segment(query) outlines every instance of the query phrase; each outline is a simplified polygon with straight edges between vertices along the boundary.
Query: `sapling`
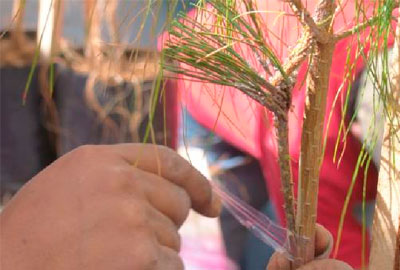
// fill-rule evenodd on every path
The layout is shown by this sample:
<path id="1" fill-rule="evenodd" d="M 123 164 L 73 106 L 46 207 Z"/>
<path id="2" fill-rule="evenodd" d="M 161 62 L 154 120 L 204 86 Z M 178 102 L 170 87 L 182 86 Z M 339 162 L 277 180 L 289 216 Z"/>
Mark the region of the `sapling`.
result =
<path id="1" fill-rule="evenodd" d="M 343 39 L 354 36 L 356 41 L 366 30 L 373 37 L 379 37 L 379 32 L 375 30 L 385 24 L 385 31 L 393 24 L 392 12 L 399 4 L 394 1 L 377 1 L 373 3 L 366 1 L 355 1 L 355 13 L 359 14 L 352 24 L 348 24 L 348 29 L 334 30 L 334 25 L 346 3 L 332 0 L 316 0 L 315 10 L 311 12 L 303 0 L 283 0 L 292 12 L 282 12 L 283 16 L 295 16 L 302 27 L 300 38 L 289 51 L 287 59 L 280 59 L 266 37 L 265 27 L 261 14 L 269 11 L 257 9 L 257 0 L 215 0 L 203 1 L 199 0 L 196 17 L 192 18 L 184 15 L 177 21 L 173 22 L 169 31 L 169 38 L 166 42 L 164 53 L 167 58 L 179 63 L 164 62 L 164 69 L 169 72 L 182 75 L 188 79 L 235 88 L 260 104 L 273 113 L 278 143 L 279 163 L 287 227 L 293 234 L 289 240 L 297 245 L 296 256 L 293 266 L 298 267 L 314 258 L 314 243 L 319 181 L 319 175 L 324 153 L 324 126 L 327 110 L 327 96 L 335 45 Z M 300 66 L 307 62 L 305 111 L 302 132 L 297 199 L 295 203 L 288 142 L 288 115 L 292 101 L 291 99 Z M 258 62 L 258 66 L 251 65 L 241 51 L 243 47 L 247 49 Z M 379 44 L 381 50 L 387 50 L 388 43 L 373 39 L 369 41 L 372 45 Z M 361 57 L 364 47 L 356 51 L 356 58 Z M 350 75 L 344 82 L 352 81 Z M 206 18 L 215 18 L 212 22 Z M 261 67 L 265 72 L 260 73 Z M 349 74 L 353 71 L 349 68 Z"/>

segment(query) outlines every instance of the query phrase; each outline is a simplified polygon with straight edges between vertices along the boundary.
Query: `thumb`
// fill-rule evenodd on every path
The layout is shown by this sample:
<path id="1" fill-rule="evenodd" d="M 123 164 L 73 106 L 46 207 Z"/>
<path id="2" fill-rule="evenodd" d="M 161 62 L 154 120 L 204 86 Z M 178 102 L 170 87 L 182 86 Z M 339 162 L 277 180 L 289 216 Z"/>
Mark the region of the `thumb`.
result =
<path id="1" fill-rule="evenodd" d="M 325 259 L 329 258 L 329 256 L 332 250 L 333 246 L 333 237 L 332 235 L 326 228 L 319 224 L 316 224 L 315 237 L 315 259 Z"/>

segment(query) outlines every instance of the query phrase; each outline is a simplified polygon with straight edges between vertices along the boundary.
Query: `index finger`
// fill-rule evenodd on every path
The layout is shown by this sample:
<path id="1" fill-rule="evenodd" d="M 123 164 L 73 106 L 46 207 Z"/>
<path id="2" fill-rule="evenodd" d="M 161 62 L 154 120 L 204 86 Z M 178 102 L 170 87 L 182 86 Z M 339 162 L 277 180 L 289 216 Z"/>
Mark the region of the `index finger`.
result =
<path id="1" fill-rule="evenodd" d="M 185 189 L 191 199 L 193 209 L 206 216 L 214 217 L 219 215 L 221 208 L 221 203 L 218 197 L 212 191 L 211 185 L 205 177 L 185 160 L 174 151 L 166 147 L 150 144 L 131 143 L 129 144 L 124 144 L 110 145 L 112 151 L 121 157 L 130 164 L 138 168 L 160 176 Z"/>

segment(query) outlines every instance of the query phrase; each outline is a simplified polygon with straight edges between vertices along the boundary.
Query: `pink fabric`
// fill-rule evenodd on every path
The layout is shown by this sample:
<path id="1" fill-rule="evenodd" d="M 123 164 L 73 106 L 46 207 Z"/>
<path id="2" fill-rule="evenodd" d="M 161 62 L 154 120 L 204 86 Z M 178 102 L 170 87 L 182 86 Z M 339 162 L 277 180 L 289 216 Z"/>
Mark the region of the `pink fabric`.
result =
<path id="1" fill-rule="evenodd" d="M 280 175 L 277 159 L 277 146 L 272 119 L 272 115 L 258 104 L 235 89 L 203 83 L 187 81 L 182 75 L 177 85 L 180 92 L 180 98 L 195 119 L 235 146 L 259 159 L 263 169 L 270 196 L 276 207 L 280 218 L 284 224 L 283 200 L 281 192 Z M 342 116 L 342 109 L 346 94 L 347 85 L 342 85 L 347 59 L 347 47 L 351 44 L 357 45 L 351 37 L 338 43 L 335 50 L 329 90 L 325 126 L 326 130 L 327 118 L 332 110 L 332 116 L 327 136 L 327 146 L 320 176 L 320 182 L 318 212 L 317 220 L 331 231 L 336 240 L 338 224 L 344 201 L 351 182 L 352 176 L 360 150 L 360 144 L 352 134 L 347 135 L 346 145 L 340 143 L 338 153 L 344 152 L 340 164 L 333 160 L 335 145 Z M 282 45 L 280 38 L 287 44 L 292 45 L 299 39 L 300 27 L 295 17 L 281 15 L 283 11 L 288 11 L 288 5 L 279 0 L 257 0 L 258 10 L 269 10 L 270 12 L 261 14 L 267 28 L 263 29 L 267 40 L 272 44 L 276 52 L 284 59 L 287 53 L 287 47 Z M 337 258 L 346 261 L 354 267 L 361 267 L 361 227 L 351 214 L 352 208 L 356 202 L 362 200 L 363 170 L 360 168 L 360 173 L 357 177 L 352 196 L 345 221 L 341 245 Z M 305 89 L 299 86 L 303 81 L 306 68 L 304 66 L 300 72 L 298 84 L 293 92 L 292 107 L 289 117 L 289 129 L 290 152 L 295 183 L 297 185 L 299 154 L 301 139 L 301 129 L 304 109 Z M 336 32 L 349 27 L 353 22 L 354 1 L 349 0 L 336 19 L 334 28 Z M 367 199 L 373 199 L 376 194 L 377 171 L 372 165 L 368 171 L 367 186 Z M 245 56 L 248 61 L 261 72 L 263 70 L 245 45 L 238 45 L 235 49 Z M 350 63 L 355 63 L 354 75 L 363 69 L 362 59 L 355 59 L 353 52 Z M 309 10 L 314 10 L 316 0 L 305 1 Z M 210 22 L 215 18 L 209 17 L 200 19 Z M 338 101 L 333 105 L 335 97 L 340 89 Z M 195 11 L 191 11 L 190 16 L 195 16 Z M 371 3 L 375 1 L 365 1 Z"/>

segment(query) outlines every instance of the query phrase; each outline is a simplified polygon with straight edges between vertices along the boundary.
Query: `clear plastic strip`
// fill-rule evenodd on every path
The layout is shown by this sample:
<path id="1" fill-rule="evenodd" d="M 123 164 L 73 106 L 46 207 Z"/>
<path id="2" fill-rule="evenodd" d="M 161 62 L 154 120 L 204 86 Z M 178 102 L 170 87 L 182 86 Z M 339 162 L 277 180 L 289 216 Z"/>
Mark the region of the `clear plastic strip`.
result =
<path id="1" fill-rule="evenodd" d="M 290 232 L 285 228 L 278 225 L 262 213 L 258 211 L 236 196 L 232 194 L 220 185 L 214 182 L 211 182 L 214 190 L 220 197 L 225 207 L 237 220 L 257 237 L 276 251 L 283 253 L 289 260 L 293 261 L 294 258 L 293 249 L 290 244 L 289 238 Z"/>

